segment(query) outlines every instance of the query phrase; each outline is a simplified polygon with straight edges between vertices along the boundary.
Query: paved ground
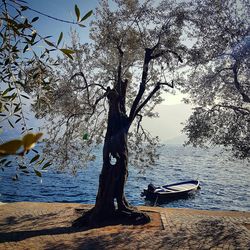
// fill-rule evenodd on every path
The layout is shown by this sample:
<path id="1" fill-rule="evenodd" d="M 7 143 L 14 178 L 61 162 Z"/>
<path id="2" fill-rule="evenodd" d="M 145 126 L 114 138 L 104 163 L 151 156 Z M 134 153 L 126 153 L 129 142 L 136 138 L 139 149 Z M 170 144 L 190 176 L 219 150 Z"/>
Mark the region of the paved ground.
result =
<path id="1" fill-rule="evenodd" d="M 110 226 L 94 229 L 76 230 L 71 227 L 71 222 L 79 215 L 75 212 L 75 208 L 81 208 L 85 209 L 90 207 L 86 205 L 58 203 L 35 203 L 22 202 L 5 204 L 0 206 L 0 249 L 53 249 L 57 250 L 72 249 L 127 249 L 131 250 L 138 249 L 201 249 L 250 249 L 250 212 L 210 211 L 183 209 L 176 209 L 143 207 L 139 209 L 148 211 L 153 221 L 145 226 L 121 226 L 123 225 Z"/>

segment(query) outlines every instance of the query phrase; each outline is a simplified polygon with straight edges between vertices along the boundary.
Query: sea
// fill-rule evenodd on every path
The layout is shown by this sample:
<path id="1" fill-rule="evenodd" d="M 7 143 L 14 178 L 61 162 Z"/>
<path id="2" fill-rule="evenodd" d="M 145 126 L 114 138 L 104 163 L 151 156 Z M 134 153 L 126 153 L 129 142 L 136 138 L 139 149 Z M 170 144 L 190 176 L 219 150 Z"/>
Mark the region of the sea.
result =
<path id="1" fill-rule="evenodd" d="M 222 153 L 219 148 L 202 149 L 190 147 L 184 147 L 180 145 L 169 145 L 167 144 L 160 148 L 160 157 L 155 166 L 143 170 L 129 166 L 129 175 L 125 190 L 127 198 L 132 205 L 140 205 L 184 208 L 218 210 L 227 210 L 250 211 L 250 163 L 246 161 L 233 159 L 226 153 Z M 76 176 L 65 173 L 54 171 L 53 169 L 42 172 L 42 179 L 33 175 L 21 175 L 17 181 L 13 181 L 12 177 L 15 173 L 15 169 L 11 168 L 6 168 L 0 174 L 0 202 L 4 203 L 22 201 L 45 202 L 58 202 L 75 203 L 94 204 L 98 186 L 98 181 L 101 168 L 101 151 L 95 162 L 90 163 L 88 167 L 78 172 Z M 201 185 L 201 189 L 185 199 L 174 200 L 163 203 L 148 201 L 141 197 L 141 193 L 151 182 L 155 185 L 162 185 L 189 180 L 199 180 Z"/>

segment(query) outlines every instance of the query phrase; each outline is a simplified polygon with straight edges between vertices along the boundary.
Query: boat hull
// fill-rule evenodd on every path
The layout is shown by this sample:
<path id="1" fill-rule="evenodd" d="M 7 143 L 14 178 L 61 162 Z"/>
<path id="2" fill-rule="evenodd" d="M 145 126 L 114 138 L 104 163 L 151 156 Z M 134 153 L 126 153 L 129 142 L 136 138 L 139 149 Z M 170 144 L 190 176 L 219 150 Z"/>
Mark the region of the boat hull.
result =
<path id="1" fill-rule="evenodd" d="M 199 181 L 189 181 L 187 182 L 182 182 L 158 187 L 148 186 L 148 189 L 144 189 L 142 196 L 145 196 L 145 199 L 150 200 L 166 201 L 170 200 L 183 199 L 187 198 L 194 194 L 197 189 L 200 189 L 200 185 Z"/>

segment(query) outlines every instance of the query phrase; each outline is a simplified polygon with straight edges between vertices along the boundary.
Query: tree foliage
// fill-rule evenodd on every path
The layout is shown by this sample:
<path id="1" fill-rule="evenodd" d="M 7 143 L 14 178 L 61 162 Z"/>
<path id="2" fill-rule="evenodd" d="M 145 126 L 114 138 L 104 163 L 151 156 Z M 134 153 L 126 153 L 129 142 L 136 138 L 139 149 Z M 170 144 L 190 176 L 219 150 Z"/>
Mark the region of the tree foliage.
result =
<path id="1" fill-rule="evenodd" d="M 72 44 L 70 48 L 75 51 L 74 60 L 70 60 L 66 57 L 58 60 L 61 66 L 56 72 L 51 73 L 58 83 L 52 86 L 49 92 L 43 94 L 44 106 L 43 110 L 37 108 L 37 103 L 33 106 L 39 116 L 47 120 L 48 133 L 50 142 L 46 152 L 50 152 L 53 158 L 59 155 L 61 160 L 56 162 L 60 167 L 73 166 L 73 171 L 82 165 L 79 161 L 86 162 L 90 159 L 94 159 L 92 152 L 93 145 L 97 145 L 103 142 L 106 129 L 110 101 L 108 97 L 109 90 L 116 89 L 119 84 L 121 93 L 125 100 L 125 105 L 120 107 L 121 111 L 129 118 L 131 123 L 128 140 L 131 164 L 144 167 L 154 164 L 157 154 L 158 139 L 151 136 L 141 125 L 142 118 L 146 116 L 153 117 L 158 116 L 153 110 L 156 105 L 162 102 L 162 94 L 173 90 L 173 81 L 177 81 L 175 74 L 182 63 L 182 56 L 187 48 L 182 39 L 182 29 L 184 25 L 185 9 L 185 4 L 168 3 L 164 1 L 157 7 L 150 1 L 143 2 L 135 1 L 113 1 L 118 6 L 114 9 L 105 1 L 101 1 L 100 5 L 96 12 L 96 19 L 92 22 L 90 36 L 93 41 L 89 44 L 80 44 L 76 33 L 72 31 Z M 126 87 L 126 93 L 122 93 L 122 88 Z"/>
<path id="2" fill-rule="evenodd" d="M 67 21 L 53 17 L 30 8 L 27 2 L 20 0 L 1 0 L 0 32 L 1 39 L 0 56 L 0 80 L 1 84 L 0 91 L 0 103 L 1 129 L 5 129 L 9 133 L 11 129 L 20 134 L 25 134 L 22 140 L 17 140 L 4 143 L 1 146 L 1 156 L 15 153 L 20 146 L 24 147 L 24 152 L 29 153 L 25 148 L 25 138 L 34 139 L 37 135 L 30 132 L 34 128 L 29 126 L 27 111 L 25 107 L 27 104 L 32 102 L 33 98 L 39 99 L 40 92 L 47 88 L 51 83 L 51 79 L 47 75 L 48 68 L 55 66 L 56 62 L 52 61 L 51 52 L 59 50 L 71 59 L 74 51 L 60 46 L 64 35 L 61 31 L 57 42 L 52 42 L 50 36 L 41 36 L 35 27 L 39 19 L 39 16 L 35 16 L 30 19 L 26 13 L 34 13 L 63 22 L 84 26 L 82 22 L 86 20 L 92 13 L 91 10 L 81 18 L 78 6 L 75 6 L 76 14 L 76 22 Z M 33 161 L 42 167 L 41 163 L 50 164 L 40 160 L 37 151 L 33 150 L 36 155 Z M 10 165 L 10 161 L 6 159 L 1 160 L 2 166 Z M 23 172 L 27 173 L 28 169 L 20 168 Z M 35 170 L 36 175 L 39 170 Z M 33 92 L 30 91 L 31 85 Z M 25 160 L 21 159 L 22 163 Z M 6 146 L 8 149 L 6 152 Z"/>
<path id="3" fill-rule="evenodd" d="M 118 81 L 127 81 L 125 112 L 129 115 L 135 111 L 133 105 L 137 105 L 136 116 L 129 132 L 130 161 L 132 165 L 141 166 L 151 166 L 157 157 L 158 138 L 153 138 L 141 125 L 141 120 L 144 116 L 155 117 L 154 107 L 162 101 L 164 92 L 172 91 L 173 85 L 190 95 L 190 101 L 197 107 L 184 130 L 189 138 L 189 144 L 200 145 L 210 142 L 217 145 L 233 146 L 234 154 L 243 157 L 247 157 L 249 130 L 249 109 L 247 105 L 249 93 L 249 84 L 247 80 L 248 70 L 247 66 L 249 49 L 247 44 L 248 24 L 246 2 L 242 0 L 238 6 L 235 1 L 226 1 L 222 3 L 211 1 L 196 1 L 191 4 L 180 2 L 176 3 L 167 1 L 163 1 L 157 6 L 150 1 L 143 2 L 135 1 L 114 1 L 117 7 L 111 7 L 107 1 L 102 1 L 96 12 L 96 19 L 92 23 L 90 36 L 93 41 L 89 44 L 80 44 L 76 33 L 72 32 L 72 42 L 71 49 L 77 52 L 73 61 L 66 58 L 58 60 L 62 67 L 52 76 L 58 81 L 49 92 L 45 92 L 40 99 L 43 109 L 38 109 L 37 102 L 34 106 L 38 116 L 47 119 L 49 131 L 49 143 L 46 151 L 54 157 L 60 155 L 61 160 L 56 163 L 62 168 L 72 166 L 74 171 L 88 161 L 95 159 L 93 152 L 93 145 L 97 145 L 103 142 L 107 122 L 108 106 L 107 92 L 109 88 L 114 88 Z M 140 90 L 145 52 L 149 48 L 153 48 L 152 59 L 148 65 L 147 80 L 143 90 Z"/>
<path id="4" fill-rule="evenodd" d="M 250 73 L 249 69 L 250 41 L 249 29 L 250 25 L 249 20 L 249 12 L 250 10 L 248 1 L 243 0 L 239 1 L 217 1 L 208 0 L 204 1 L 198 1 L 194 6 L 193 13 L 191 21 L 195 24 L 196 29 L 189 32 L 189 36 L 193 39 L 194 44 L 189 52 L 188 68 L 184 76 L 188 78 L 184 87 L 184 91 L 190 95 L 189 101 L 196 106 L 193 113 L 187 122 L 184 132 L 186 132 L 189 138 L 188 144 L 196 145 L 205 145 L 210 144 L 224 146 L 232 150 L 234 156 L 241 158 L 249 158 L 250 154 L 250 86 L 249 79 Z"/>

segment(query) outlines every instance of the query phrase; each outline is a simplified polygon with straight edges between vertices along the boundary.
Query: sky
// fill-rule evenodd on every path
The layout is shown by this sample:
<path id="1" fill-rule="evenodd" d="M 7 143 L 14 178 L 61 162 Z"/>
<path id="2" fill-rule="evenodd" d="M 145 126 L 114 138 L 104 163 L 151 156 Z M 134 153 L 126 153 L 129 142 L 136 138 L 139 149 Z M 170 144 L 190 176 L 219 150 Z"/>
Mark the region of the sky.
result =
<path id="1" fill-rule="evenodd" d="M 143 118 L 142 122 L 143 126 L 146 130 L 150 131 L 153 136 L 158 136 L 161 142 L 173 144 L 182 144 L 186 140 L 186 136 L 180 132 L 183 128 L 183 124 L 188 118 L 192 111 L 192 106 L 184 104 L 176 104 L 174 105 L 158 105 L 155 110 L 155 111 L 159 113 L 159 118 Z"/>
<path id="2" fill-rule="evenodd" d="M 181 103 L 181 99 L 185 96 L 177 93 L 177 95 L 167 94 L 164 97 L 165 101 L 157 108 L 160 118 L 156 119 L 145 119 L 144 124 L 147 130 L 149 130 L 152 134 L 157 135 L 164 141 L 181 136 L 180 132 L 183 126 L 179 124 L 186 120 L 191 113 L 191 108 Z M 88 11 L 92 10 L 94 11 L 98 4 L 98 0 L 30 0 L 28 2 L 28 6 L 33 9 L 51 16 L 68 21 L 76 21 L 75 8 L 75 3 L 79 8 L 81 13 L 81 17 L 85 15 Z M 25 14 L 30 18 L 39 17 L 38 21 L 34 23 L 34 28 L 38 31 L 40 35 L 45 36 L 51 35 L 53 37 L 49 40 L 56 42 L 61 32 L 64 33 L 62 44 L 67 44 L 70 40 L 70 29 L 72 28 L 76 29 L 79 34 L 81 43 L 88 42 L 89 28 L 89 22 L 95 17 L 91 17 L 84 23 L 86 26 L 85 28 L 70 24 L 60 22 L 46 17 L 26 9 Z"/>
<path id="3" fill-rule="evenodd" d="M 37 0 L 31 0 L 27 2 L 29 3 L 29 7 L 33 9 L 54 17 L 65 20 L 70 21 L 76 21 L 75 6 L 76 5 L 79 7 L 82 18 L 87 12 L 96 8 L 98 0 L 41 0 L 43 1 Z M 60 32 L 64 32 L 64 37 L 63 41 L 65 42 L 69 41 L 69 34 L 70 28 L 74 28 L 79 32 L 80 38 L 82 42 L 86 42 L 88 39 L 88 31 L 89 23 L 93 17 L 90 17 L 84 24 L 88 27 L 83 28 L 76 25 L 64 23 L 48 18 L 31 11 L 25 12 L 31 17 L 39 16 L 39 21 L 34 25 L 41 34 L 45 36 L 50 35 L 55 37 L 55 42 L 59 36 Z"/>

